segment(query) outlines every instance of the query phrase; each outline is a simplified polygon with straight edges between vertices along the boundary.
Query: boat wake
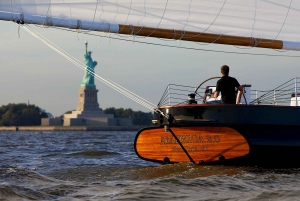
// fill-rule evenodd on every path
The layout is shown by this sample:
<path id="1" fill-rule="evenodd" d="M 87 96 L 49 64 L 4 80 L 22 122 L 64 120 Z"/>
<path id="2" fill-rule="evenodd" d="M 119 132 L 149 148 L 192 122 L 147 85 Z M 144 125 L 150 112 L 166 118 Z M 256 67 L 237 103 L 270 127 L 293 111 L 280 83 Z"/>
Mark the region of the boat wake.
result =
<path id="1" fill-rule="evenodd" d="M 195 165 L 191 163 L 178 163 L 159 166 L 147 166 L 142 167 L 134 166 L 123 166 L 105 167 L 101 166 L 79 167 L 51 172 L 49 175 L 42 175 L 32 170 L 19 167 L 0 167 L 0 196 L 3 201 L 32 200 L 55 200 L 59 199 L 84 200 L 110 200 L 114 199 L 121 200 L 206 200 L 209 198 L 217 200 L 221 200 L 225 197 L 233 200 L 245 197 L 252 199 L 271 198 L 282 199 L 287 198 L 291 199 L 299 196 L 299 188 L 297 184 L 299 177 L 300 169 L 272 169 L 268 170 L 261 168 L 212 165 Z M 288 190 L 282 182 L 289 186 Z"/>

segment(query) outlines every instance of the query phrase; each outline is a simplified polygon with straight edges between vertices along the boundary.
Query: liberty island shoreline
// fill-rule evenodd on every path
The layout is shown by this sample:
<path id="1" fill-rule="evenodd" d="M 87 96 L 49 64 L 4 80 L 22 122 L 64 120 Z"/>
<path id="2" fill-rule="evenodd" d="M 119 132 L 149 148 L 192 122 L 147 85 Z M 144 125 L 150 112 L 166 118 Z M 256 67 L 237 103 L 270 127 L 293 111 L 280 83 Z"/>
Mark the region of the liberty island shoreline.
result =
<path id="1" fill-rule="evenodd" d="M 0 126 L 0 131 L 137 131 L 144 127 L 141 126 Z"/>

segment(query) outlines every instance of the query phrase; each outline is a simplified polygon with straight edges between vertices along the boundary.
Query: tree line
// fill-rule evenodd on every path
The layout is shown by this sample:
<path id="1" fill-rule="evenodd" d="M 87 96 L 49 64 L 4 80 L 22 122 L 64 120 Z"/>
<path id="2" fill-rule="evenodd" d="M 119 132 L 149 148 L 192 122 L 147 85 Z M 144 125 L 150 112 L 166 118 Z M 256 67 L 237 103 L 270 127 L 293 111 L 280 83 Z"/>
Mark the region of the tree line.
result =
<path id="1" fill-rule="evenodd" d="M 47 118 L 47 114 L 44 112 L 42 112 L 40 108 L 34 105 L 27 104 L 23 103 L 19 104 L 12 104 L 4 105 L 0 107 L 0 126 L 28 126 L 41 125 L 41 118 Z"/>
<path id="2" fill-rule="evenodd" d="M 41 125 L 41 118 L 48 118 L 47 114 L 38 107 L 37 106 L 23 103 L 18 104 L 12 104 L 4 105 L 0 107 L 0 126 L 30 126 Z M 111 108 L 103 109 L 104 113 L 109 114 L 114 114 L 114 118 L 131 118 L 133 122 L 133 125 L 145 126 L 150 125 L 154 115 L 150 112 L 134 111 L 131 109 L 118 108 L 110 107 Z"/>
<path id="3" fill-rule="evenodd" d="M 111 108 L 105 108 L 107 109 L 103 110 L 105 114 L 114 114 L 114 117 L 117 118 L 131 118 L 133 122 L 133 125 L 146 126 L 148 126 L 152 124 L 153 115 L 151 112 L 145 113 L 147 112 L 137 111 L 133 111 L 132 109 L 128 108 L 129 109 L 119 108 L 117 109 L 113 107 L 109 107 Z"/>

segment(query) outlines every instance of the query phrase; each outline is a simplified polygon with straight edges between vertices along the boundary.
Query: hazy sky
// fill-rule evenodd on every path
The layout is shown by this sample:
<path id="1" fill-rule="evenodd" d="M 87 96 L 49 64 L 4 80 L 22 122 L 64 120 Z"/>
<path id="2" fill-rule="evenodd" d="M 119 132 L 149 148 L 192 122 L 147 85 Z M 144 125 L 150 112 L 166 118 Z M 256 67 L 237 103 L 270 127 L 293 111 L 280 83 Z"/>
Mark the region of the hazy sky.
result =
<path id="1" fill-rule="evenodd" d="M 168 83 L 197 86 L 206 79 L 215 76 L 220 76 L 220 67 L 225 64 L 230 65 L 230 76 L 236 77 L 241 84 L 252 84 L 252 89 L 272 89 L 289 80 L 300 75 L 300 58 L 242 55 L 201 51 L 142 44 L 134 42 L 132 37 L 126 37 L 127 41 L 122 41 L 98 36 L 91 36 L 80 33 L 76 33 L 50 28 L 40 28 L 33 25 L 29 25 L 34 29 L 67 52 L 83 62 L 85 48 L 84 43 L 86 39 L 89 43 L 89 49 L 92 53 L 92 58 L 99 63 L 94 70 L 96 74 L 110 79 L 155 104 L 159 101 Z M 78 101 L 78 93 L 84 73 L 85 72 L 58 54 L 24 30 L 20 28 L 20 39 L 18 35 L 18 26 L 11 22 L 0 21 L 0 58 L 1 64 L 0 82 L 1 80 L 0 91 L 1 96 L 0 105 L 5 105 L 9 103 L 27 103 L 34 104 L 51 113 L 55 116 L 59 116 L 69 110 L 76 109 Z M 98 101 L 101 108 L 114 107 L 132 108 L 134 110 L 151 111 L 110 88 L 101 82 L 95 79 L 95 83 L 98 90 Z M 191 42 L 169 41 L 148 38 L 143 41 L 186 47 L 192 47 L 201 49 L 267 54 L 296 55 L 300 56 L 300 52 L 281 52 L 263 49 L 215 45 L 211 44 L 205 45 Z"/>

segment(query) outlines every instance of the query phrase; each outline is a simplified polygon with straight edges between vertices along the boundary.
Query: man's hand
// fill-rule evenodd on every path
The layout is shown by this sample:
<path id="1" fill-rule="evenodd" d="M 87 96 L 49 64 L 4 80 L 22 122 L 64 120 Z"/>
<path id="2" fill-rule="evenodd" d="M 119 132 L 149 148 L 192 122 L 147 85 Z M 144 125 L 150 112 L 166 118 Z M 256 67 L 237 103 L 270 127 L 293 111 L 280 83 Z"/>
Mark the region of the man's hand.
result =
<path id="1" fill-rule="evenodd" d="M 217 98 L 219 95 L 219 91 L 214 92 L 216 93 L 211 94 L 211 98 Z"/>

